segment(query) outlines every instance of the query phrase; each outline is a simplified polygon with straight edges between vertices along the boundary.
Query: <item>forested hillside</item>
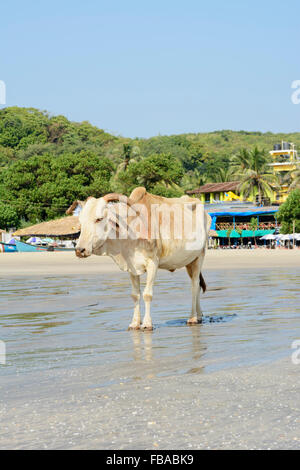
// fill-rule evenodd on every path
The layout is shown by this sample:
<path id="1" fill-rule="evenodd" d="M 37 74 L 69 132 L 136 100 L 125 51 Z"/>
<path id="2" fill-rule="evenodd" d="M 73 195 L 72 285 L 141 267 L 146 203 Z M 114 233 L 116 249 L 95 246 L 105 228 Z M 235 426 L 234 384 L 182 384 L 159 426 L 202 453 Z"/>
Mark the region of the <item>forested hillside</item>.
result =
<path id="1" fill-rule="evenodd" d="M 225 130 L 207 133 L 162 136 L 158 136 L 147 139 L 133 139 L 112 135 L 92 125 L 86 121 L 80 123 L 70 122 L 65 116 L 51 116 L 46 112 L 31 108 L 12 107 L 0 109 L 0 227 L 18 226 L 60 216 L 72 201 L 77 198 L 85 198 L 90 195 L 99 196 L 110 191 L 118 191 L 128 194 L 135 185 L 144 185 L 154 193 L 169 196 L 181 195 L 185 191 L 208 181 L 224 181 L 233 177 L 228 171 L 232 157 L 243 149 L 252 149 L 256 146 L 267 151 L 276 143 L 282 140 L 291 141 L 300 147 L 300 133 L 290 134 L 279 134 Z"/>

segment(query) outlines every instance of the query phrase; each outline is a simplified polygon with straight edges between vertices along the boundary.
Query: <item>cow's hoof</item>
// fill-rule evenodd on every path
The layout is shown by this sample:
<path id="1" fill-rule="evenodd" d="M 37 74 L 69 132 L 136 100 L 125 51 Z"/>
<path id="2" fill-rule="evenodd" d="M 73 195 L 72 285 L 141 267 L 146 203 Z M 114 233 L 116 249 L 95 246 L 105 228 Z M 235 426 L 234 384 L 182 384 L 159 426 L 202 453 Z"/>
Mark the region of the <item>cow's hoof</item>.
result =
<path id="1" fill-rule="evenodd" d="M 187 325 L 191 326 L 199 324 L 203 323 L 202 322 L 202 320 L 200 319 L 195 318 L 197 319 L 190 319 L 187 321 Z"/>
<path id="2" fill-rule="evenodd" d="M 138 325 L 134 326 L 133 324 L 133 326 L 129 325 L 128 330 L 128 331 L 139 330 L 140 328 L 140 326 Z"/>
<path id="3" fill-rule="evenodd" d="M 146 331 L 153 331 L 153 326 L 143 326 L 142 324 L 141 329 L 141 330 Z"/>

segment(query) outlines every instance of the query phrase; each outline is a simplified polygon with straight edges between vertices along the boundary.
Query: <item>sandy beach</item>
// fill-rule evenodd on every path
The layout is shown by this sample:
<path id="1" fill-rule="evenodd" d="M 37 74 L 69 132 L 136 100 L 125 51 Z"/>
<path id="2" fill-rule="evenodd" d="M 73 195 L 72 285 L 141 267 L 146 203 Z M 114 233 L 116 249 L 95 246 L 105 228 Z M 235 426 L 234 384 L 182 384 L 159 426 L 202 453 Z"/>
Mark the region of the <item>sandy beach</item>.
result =
<path id="1" fill-rule="evenodd" d="M 19 449 L 151 449 L 155 450 L 170 449 L 300 449 L 300 413 L 299 400 L 300 386 L 299 375 L 300 365 L 296 366 L 288 359 L 271 364 L 223 371 L 204 375 L 193 375 L 181 377 L 147 379 L 127 384 L 122 382 L 106 388 L 91 386 L 98 374 L 97 367 L 45 374 L 41 374 L 38 387 L 33 387 L 37 377 L 28 375 L 25 383 L 19 378 L 6 385 L 6 391 L 1 385 L 1 428 L 0 449 L 14 448 Z"/>
<path id="2" fill-rule="evenodd" d="M 74 252 L 43 252 L 41 253 L 6 253 L 0 254 L 0 276 L 15 275 L 68 274 L 93 274 L 105 272 L 120 271 L 112 259 L 106 256 L 92 256 L 84 260 L 76 258 Z M 279 250 L 257 249 L 255 250 L 208 250 L 206 254 L 204 265 L 204 270 L 219 269 L 225 270 L 238 269 L 240 268 L 245 269 L 300 267 L 300 250 L 296 249 L 292 250 Z"/>
<path id="3" fill-rule="evenodd" d="M 259 250 L 209 250 L 203 267 L 209 290 L 201 299 L 204 316 L 203 324 L 192 327 L 185 325 L 190 307 L 190 282 L 184 270 L 173 273 L 159 271 L 153 304 L 153 317 L 155 328 L 153 332 L 127 331 L 133 307 L 127 273 L 122 273 L 108 257 L 95 257 L 84 260 L 77 259 L 73 253 L 21 253 L 0 255 L 0 339 L 7 344 L 7 363 L 0 366 L 0 449 L 298 449 L 300 445 L 299 397 L 300 391 L 300 366 L 292 363 L 292 343 L 300 338 L 300 250 Z"/>

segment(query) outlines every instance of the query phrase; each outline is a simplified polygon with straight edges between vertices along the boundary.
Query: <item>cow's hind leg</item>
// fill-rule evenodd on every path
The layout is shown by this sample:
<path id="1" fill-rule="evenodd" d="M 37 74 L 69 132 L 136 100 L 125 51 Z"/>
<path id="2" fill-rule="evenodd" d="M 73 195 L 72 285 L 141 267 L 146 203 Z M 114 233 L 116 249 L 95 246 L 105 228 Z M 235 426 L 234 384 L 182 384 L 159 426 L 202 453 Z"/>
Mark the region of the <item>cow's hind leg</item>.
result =
<path id="1" fill-rule="evenodd" d="M 141 318 L 140 311 L 140 276 L 135 276 L 137 275 L 130 274 L 130 276 L 132 284 L 132 297 L 134 301 L 134 312 L 131 323 L 128 329 L 140 329 Z"/>
<path id="2" fill-rule="evenodd" d="M 142 325 L 141 324 L 141 329 L 148 330 L 153 330 L 150 309 L 153 293 L 153 286 L 155 278 L 157 271 L 157 264 L 153 260 L 149 260 L 146 270 L 147 274 L 146 286 L 143 293 L 143 297 L 145 304 L 145 314 Z"/>
<path id="3" fill-rule="evenodd" d="M 200 288 L 201 286 L 204 292 L 206 288 L 205 282 L 202 276 L 201 271 L 202 266 L 203 262 L 203 258 L 198 257 L 193 262 L 186 266 L 187 271 L 191 279 L 192 285 L 192 309 L 190 317 L 187 323 L 190 325 L 201 323 L 202 319 L 202 313 L 200 305 Z"/>

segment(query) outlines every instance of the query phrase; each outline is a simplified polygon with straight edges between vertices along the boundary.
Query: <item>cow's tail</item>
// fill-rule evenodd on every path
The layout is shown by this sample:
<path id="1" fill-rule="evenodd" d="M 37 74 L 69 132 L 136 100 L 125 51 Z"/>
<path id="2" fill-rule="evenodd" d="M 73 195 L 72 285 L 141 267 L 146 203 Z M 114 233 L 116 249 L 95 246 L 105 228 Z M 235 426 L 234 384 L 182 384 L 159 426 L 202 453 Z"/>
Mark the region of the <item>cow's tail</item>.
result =
<path id="1" fill-rule="evenodd" d="M 199 280 L 200 286 L 202 289 L 203 293 L 205 293 L 206 289 L 206 283 L 202 275 L 202 273 L 200 273 Z"/>

